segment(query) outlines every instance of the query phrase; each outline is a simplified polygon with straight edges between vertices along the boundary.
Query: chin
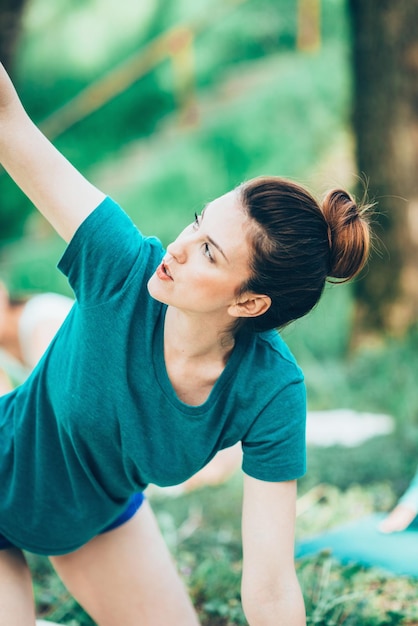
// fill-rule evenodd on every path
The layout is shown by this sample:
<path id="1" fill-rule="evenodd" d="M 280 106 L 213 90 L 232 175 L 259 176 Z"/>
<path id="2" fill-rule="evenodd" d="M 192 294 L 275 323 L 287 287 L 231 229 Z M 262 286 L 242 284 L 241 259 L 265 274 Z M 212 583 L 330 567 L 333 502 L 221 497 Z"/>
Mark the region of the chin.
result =
<path id="1" fill-rule="evenodd" d="M 164 304 L 169 304 L 168 299 L 164 296 L 163 291 L 158 283 L 158 278 L 154 275 L 148 280 L 147 286 L 148 292 L 152 298 Z"/>

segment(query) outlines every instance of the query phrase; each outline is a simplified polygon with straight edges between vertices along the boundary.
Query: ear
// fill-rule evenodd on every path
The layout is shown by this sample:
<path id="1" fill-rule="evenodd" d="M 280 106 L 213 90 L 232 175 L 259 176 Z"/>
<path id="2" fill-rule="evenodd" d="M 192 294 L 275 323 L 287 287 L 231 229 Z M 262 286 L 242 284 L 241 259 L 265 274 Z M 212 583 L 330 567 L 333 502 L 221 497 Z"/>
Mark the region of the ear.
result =
<path id="1" fill-rule="evenodd" d="M 269 296 L 250 293 L 247 292 L 242 294 L 237 302 L 229 306 L 228 311 L 229 315 L 236 318 L 243 317 L 255 317 L 263 314 L 271 307 L 271 300 Z"/>

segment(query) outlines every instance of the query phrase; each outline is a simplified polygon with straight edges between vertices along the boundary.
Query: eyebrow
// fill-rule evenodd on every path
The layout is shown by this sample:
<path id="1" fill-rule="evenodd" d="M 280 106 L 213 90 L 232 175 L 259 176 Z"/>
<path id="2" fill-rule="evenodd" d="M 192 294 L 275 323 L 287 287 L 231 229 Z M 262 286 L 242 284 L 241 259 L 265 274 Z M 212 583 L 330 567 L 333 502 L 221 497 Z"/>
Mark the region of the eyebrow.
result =
<path id="1" fill-rule="evenodd" d="M 225 260 L 229 263 L 228 259 L 220 246 L 209 236 L 206 236 L 207 240 L 221 253 Z"/>
<path id="2" fill-rule="evenodd" d="M 228 259 L 225 254 L 221 247 L 208 235 L 206 237 L 209 242 L 217 249 L 228 263 L 229 263 Z M 204 214 L 208 206 L 208 204 L 207 203 L 203 209 L 202 208 L 201 217 L 203 221 L 204 215 Z"/>

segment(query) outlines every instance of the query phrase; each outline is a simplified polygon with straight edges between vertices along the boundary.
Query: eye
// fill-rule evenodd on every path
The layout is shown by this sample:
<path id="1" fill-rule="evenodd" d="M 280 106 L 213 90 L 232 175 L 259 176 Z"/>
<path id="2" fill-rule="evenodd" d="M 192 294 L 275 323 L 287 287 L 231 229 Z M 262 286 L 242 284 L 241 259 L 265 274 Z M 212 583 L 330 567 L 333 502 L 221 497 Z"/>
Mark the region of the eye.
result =
<path id="1" fill-rule="evenodd" d="M 215 260 L 212 255 L 211 250 L 207 242 L 203 244 L 204 255 L 209 259 L 212 264 L 213 262 L 214 264 Z"/>
<path id="2" fill-rule="evenodd" d="M 214 257 L 212 255 L 211 249 L 208 243 L 206 243 L 206 242 L 202 244 L 202 248 L 204 256 L 208 258 L 211 263 L 214 263 L 215 261 Z M 192 228 L 195 230 L 199 229 L 200 225 L 201 225 L 202 215 L 197 215 L 196 211 L 194 214 L 194 221 L 192 224 Z"/>

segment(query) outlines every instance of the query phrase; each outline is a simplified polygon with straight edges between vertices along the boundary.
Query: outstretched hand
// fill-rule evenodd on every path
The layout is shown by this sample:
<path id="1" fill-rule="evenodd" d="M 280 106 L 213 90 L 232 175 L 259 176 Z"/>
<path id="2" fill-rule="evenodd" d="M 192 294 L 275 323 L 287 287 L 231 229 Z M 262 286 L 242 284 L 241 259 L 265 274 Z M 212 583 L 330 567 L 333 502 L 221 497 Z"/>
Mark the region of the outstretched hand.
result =
<path id="1" fill-rule="evenodd" d="M 405 530 L 409 526 L 418 513 L 412 508 L 404 504 L 398 504 L 380 524 L 378 528 L 381 532 L 388 533 L 399 532 Z"/>

